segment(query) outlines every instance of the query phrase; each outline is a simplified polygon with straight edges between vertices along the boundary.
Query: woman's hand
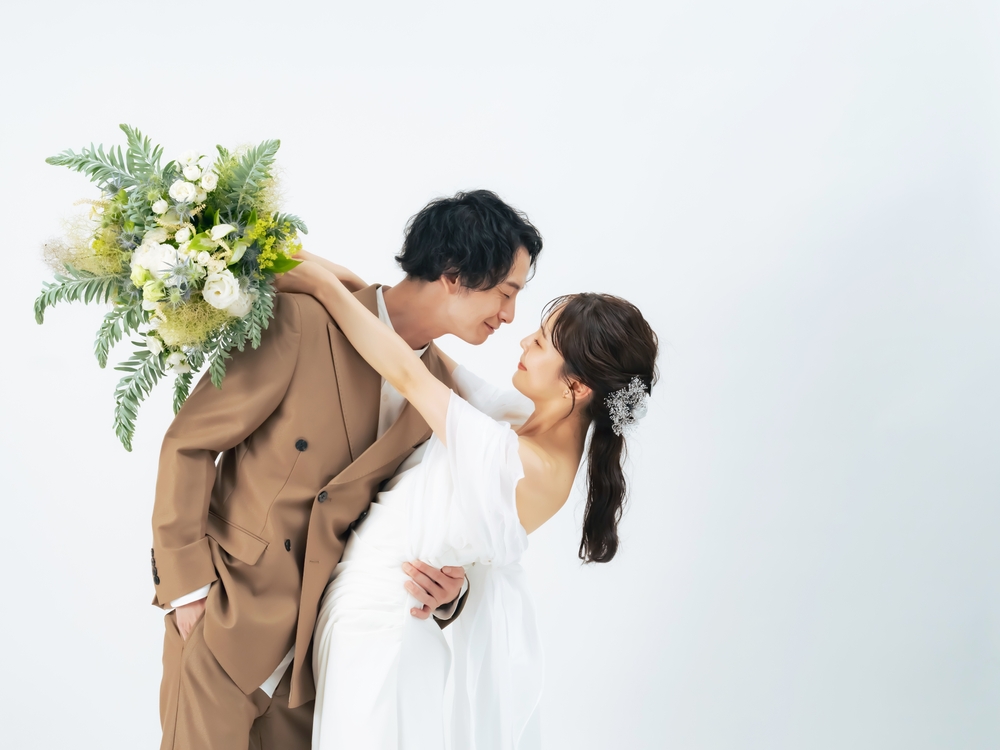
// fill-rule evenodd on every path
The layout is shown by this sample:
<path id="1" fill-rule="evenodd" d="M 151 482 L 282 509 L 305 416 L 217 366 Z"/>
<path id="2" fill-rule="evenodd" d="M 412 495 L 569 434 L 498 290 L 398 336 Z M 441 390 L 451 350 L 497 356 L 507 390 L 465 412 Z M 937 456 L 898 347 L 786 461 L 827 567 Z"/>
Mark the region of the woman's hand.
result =
<path id="1" fill-rule="evenodd" d="M 276 276 L 274 282 L 275 289 L 280 292 L 309 294 L 315 296 L 317 291 L 324 284 L 337 283 L 336 276 L 312 261 L 305 260 L 293 269 L 289 271 Z"/>

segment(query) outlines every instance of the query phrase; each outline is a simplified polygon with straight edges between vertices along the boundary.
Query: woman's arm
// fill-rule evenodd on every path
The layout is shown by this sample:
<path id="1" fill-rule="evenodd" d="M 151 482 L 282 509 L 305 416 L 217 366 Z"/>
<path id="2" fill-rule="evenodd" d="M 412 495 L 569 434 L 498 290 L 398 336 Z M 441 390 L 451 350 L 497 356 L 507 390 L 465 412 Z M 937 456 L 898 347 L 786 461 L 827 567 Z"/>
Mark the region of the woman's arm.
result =
<path id="1" fill-rule="evenodd" d="M 352 345 L 367 362 L 407 400 L 415 407 L 442 442 L 446 442 L 446 417 L 451 390 L 431 374 L 405 341 L 383 323 L 355 298 L 333 272 L 307 259 L 294 269 L 275 278 L 278 291 L 307 293 L 314 297 L 328 310 Z"/>
<path id="2" fill-rule="evenodd" d="M 332 272 L 344 285 L 350 292 L 356 292 L 368 286 L 367 283 L 352 271 L 343 266 L 337 264 L 313 253 L 302 250 L 294 257 L 299 260 L 313 262 Z"/>

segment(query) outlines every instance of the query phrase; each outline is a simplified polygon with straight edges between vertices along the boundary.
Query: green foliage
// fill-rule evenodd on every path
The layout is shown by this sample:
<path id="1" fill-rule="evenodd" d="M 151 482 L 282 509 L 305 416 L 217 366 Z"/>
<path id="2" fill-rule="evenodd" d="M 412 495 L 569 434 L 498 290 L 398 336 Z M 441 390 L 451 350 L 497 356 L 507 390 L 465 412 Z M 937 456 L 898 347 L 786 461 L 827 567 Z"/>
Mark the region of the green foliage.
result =
<path id="1" fill-rule="evenodd" d="M 273 308 L 276 293 L 271 285 L 267 283 L 263 283 L 258 286 L 258 291 L 250 312 L 247 317 L 248 321 L 248 328 L 247 335 L 254 350 L 260 346 L 262 333 L 268 326 L 273 314 Z"/>
<path id="2" fill-rule="evenodd" d="M 165 373 L 165 355 L 154 355 L 140 342 L 131 342 L 139 348 L 130 358 L 114 369 L 128 373 L 118 383 L 115 393 L 115 430 L 120 441 L 127 451 L 131 451 L 139 405 Z"/>
<path id="3" fill-rule="evenodd" d="M 116 193 L 123 188 L 136 187 L 139 182 L 130 172 L 127 161 L 120 147 L 110 147 L 106 154 L 102 145 L 95 148 L 92 143 L 89 148 L 84 147 L 79 154 L 69 149 L 45 160 L 49 164 L 68 167 L 76 171 L 84 173 L 106 193 Z"/>
<path id="4" fill-rule="evenodd" d="M 126 155 L 126 165 L 130 174 L 147 181 L 158 177 L 160 171 L 159 162 L 162 152 L 162 147 L 158 146 L 154 147 L 148 137 L 143 137 L 139 130 L 126 124 L 118 126 L 125 132 L 128 144 Z"/>
<path id="5" fill-rule="evenodd" d="M 124 287 L 128 276 L 120 275 L 99 276 L 78 269 L 66 264 L 67 275 L 55 274 L 55 283 L 43 282 L 43 291 L 36 300 L 34 306 L 36 323 L 44 323 L 44 311 L 58 302 L 65 301 L 69 302 L 81 300 L 88 304 L 93 301 L 106 302 L 115 296 L 118 289 Z"/>
<path id="6" fill-rule="evenodd" d="M 177 375 L 174 385 L 173 410 L 175 415 L 178 413 L 189 395 L 194 375 L 193 371 Z"/>
<path id="7" fill-rule="evenodd" d="M 291 270 L 301 263 L 302 261 L 291 259 L 283 256 L 279 256 L 271 262 L 268 267 L 269 271 L 275 274 L 284 273 Z"/>
<path id="8" fill-rule="evenodd" d="M 287 223 L 294 229 L 304 234 L 308 234 L 308 230 L 303 220 L 299 217 L 293 214 L 283 213 L 277 213 L 274 217 L 274 224 L 280 227 Z"/>
<path id="9" fill-rule="evenodd" d="M 144 321 L 144 315 L 140 304 L 137 302 L 131 305 L 117 306 L 106 315 L 99 329 L 95 344 L 95 354 L 101 368 L 105 368 L 110 349 L 127 333 L 137 330 Z"/>
<path id="10" fill-rule="evenodd" d="M 229 206 L 231 215 L 235 218 L 241 217 L 243 212 L 251 209 L 254 200 L 259 194 L 274 162 L 281 141 L 275 140 L 268 140 L 247 150 L 238 160 L 234 166 L 231 173 L 219 176 L 225 178 L 225 185 L 221 178 L 219 187 L 222 191 L 220 196 L 223 205 Z M 225 150 L 218 146 L 221 155 Z"/>

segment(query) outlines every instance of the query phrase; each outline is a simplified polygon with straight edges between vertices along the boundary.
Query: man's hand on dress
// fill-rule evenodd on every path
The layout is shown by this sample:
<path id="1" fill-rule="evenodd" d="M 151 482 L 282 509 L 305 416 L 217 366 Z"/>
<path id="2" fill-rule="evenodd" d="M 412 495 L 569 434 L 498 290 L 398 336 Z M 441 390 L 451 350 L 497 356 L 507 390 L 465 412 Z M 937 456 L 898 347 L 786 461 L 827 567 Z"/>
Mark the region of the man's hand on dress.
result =
<path id="1" fill-rule="evenodd" d="M 188 637 L 204 613 L 207 599 L 203 598 L 175 608 L 175 618 L 177 627 L 182 639 L 186 641 Z"/>
<path id="2" fill-rule="evenodd" d="M 445 567 L 439 570 L 419 561 L 403 564 L 403 571 L 413 579 L 405 583 L 406 590 L 424 606 L 420 608 L 411 608 L 411 614 L 419 619 L 427 619 L 438 608 L 455 600 L 461 592 L 466 574 L 462 567 Z"/>

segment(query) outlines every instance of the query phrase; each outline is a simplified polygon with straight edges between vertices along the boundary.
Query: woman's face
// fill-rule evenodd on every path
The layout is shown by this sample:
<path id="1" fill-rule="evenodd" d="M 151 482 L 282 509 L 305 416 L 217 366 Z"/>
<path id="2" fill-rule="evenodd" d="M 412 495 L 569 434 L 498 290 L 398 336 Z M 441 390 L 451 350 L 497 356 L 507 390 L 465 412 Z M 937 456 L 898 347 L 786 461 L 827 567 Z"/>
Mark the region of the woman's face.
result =
<path id="1" fill-rule="evenodd" d="M 559 313 L 558 309 L 549 316 L 538 330 L 521 341 L 522 354 L 517 369 L 512 378 L 512 382 L 516 389 L 536 402 L 560 398 L 566 393 L 567 385 L 563 377 L 565 361 L 562 356 L 552 343 L 550 335 L 553 321 Z"/>

